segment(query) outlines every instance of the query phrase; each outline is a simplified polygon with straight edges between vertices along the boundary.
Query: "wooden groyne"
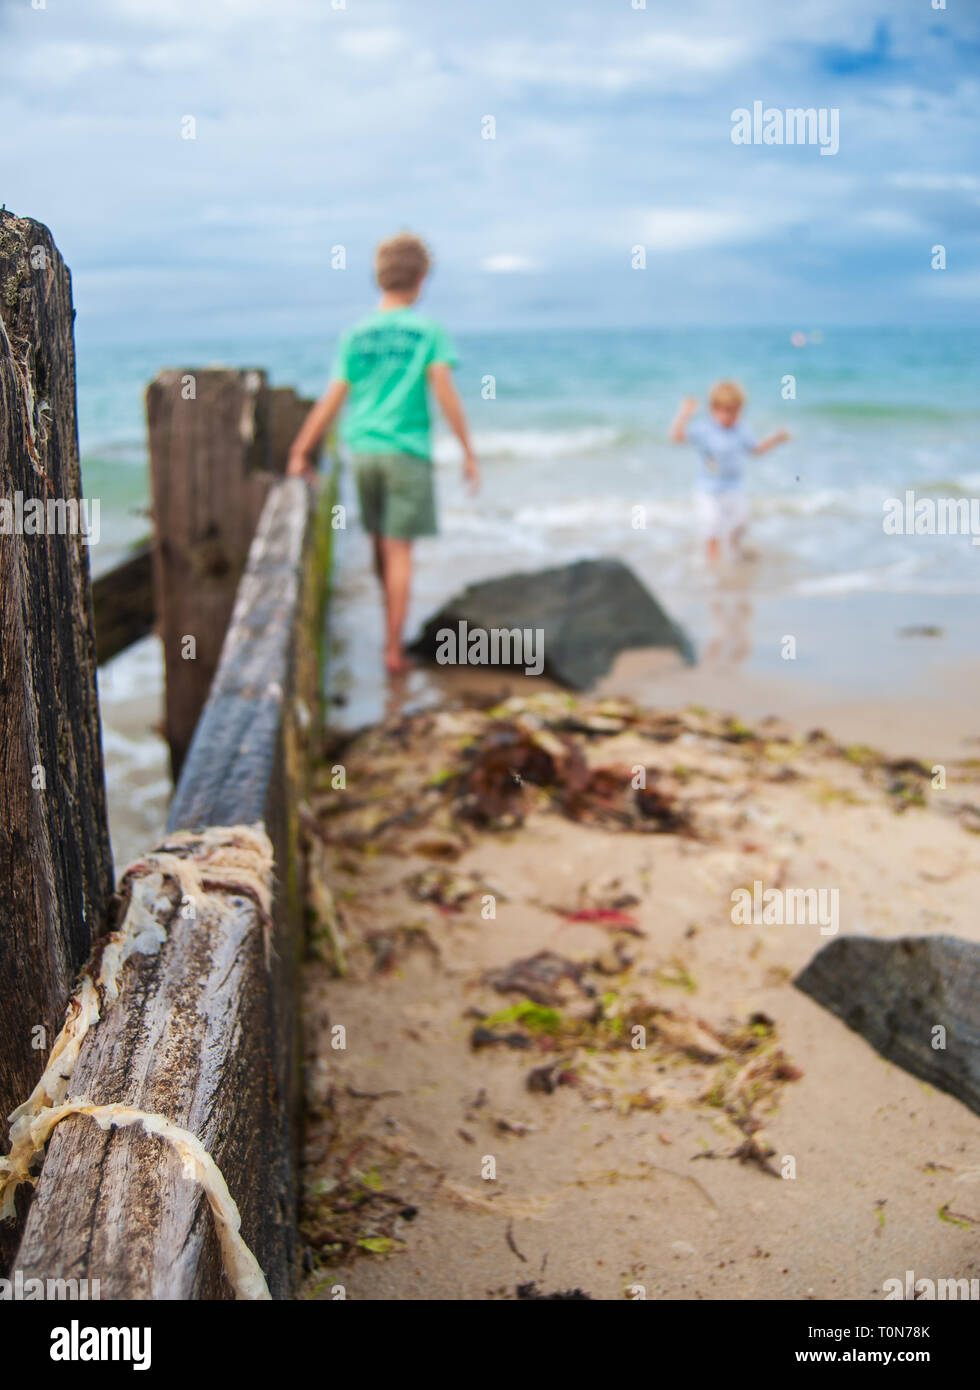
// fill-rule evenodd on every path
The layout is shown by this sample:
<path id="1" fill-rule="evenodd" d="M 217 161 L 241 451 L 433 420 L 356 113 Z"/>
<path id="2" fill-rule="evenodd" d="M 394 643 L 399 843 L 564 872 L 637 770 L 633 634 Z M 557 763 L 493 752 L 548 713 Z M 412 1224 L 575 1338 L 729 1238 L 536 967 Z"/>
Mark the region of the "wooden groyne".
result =
<path id="1" fill-rule="evenodd" d="M 206 631 L 220 649 L 207 688 L 193 658 L 177 668 L 181 694 L 172 728 L 180 773 L 165 838 L 130 868 L 109 911 L 110 876 L 94 678 L 96 655 L 88 571 L 66 537 L 31 559 L 66 602 L 61 638 L 72 647 L 56 669 L 91 693 L 85 730 L 62 729 L 62 754 L 85 754 L 85 775 L 99 786 L 76 810 L 78 840 L 105 847 L 103 873 L 82 916 L 96 945 L 73 993 L 64 1030 L 54 1037 L 90 940 L 68 939 L 61 972 L 44 987 L 53 1030 L 44 1049 L 9 1059 L 4 1115 L 19 1101 L 0 1190 L 24 1175 L 37 1139 L 48 1146 L 14 1265 L 28 1277 L 98 1279 L 102 1299 L 288 1297 L 296 1275 L 295 1161 L 299 1119 L 297 976 L 303 937 L 303 867 L 299 851 L 298 810 L 318 736 L 332 485 L 278 477 L 269 460 L 283 460 L 302 404 L 292 392 L 271 391 L 261 373 L 174 372 L 159 377 L 149 392 L 151 441 L 157 431 L 155 470 L 167 458 L 153 562 L 157 596 L 162 572 L 171 584 L 160 616 L 170 678 L 169 643 Z M 20 943 L 19 976 L 3 941 L 21 1018 L 37 1016 L 41 986 L 31 976 L 50 945 L 35 938 L 39 919 L 56 939 L 68 929 L 30 912 L 28 892 L 56 871 L 31 840 L 27 884 L 0 882 L 0 897 Z M 0 708 L 0 749 L 15 769 L 14 734 L 39 706 L 30 688 L 16 702 L 5 679 Z M 180 419 L 182 383 L 195 376 L 201 400 L 218 400 L 237 433 L 223 444 L 214 421 Z M 211 448 L 236 462 L 205 506 L 194 500 Z M 24 601 L 27 650 L 58 632 L 47 607 Z M 0 806 L 0 834 L 15 836 L 31 808 L 23 795 Z M 222 582 L 200 608 L 202 553 Z M 233 528 L 213 529 L 237 511 L 231 495 L 240 483 L 246 491 Z M 227 615 L 221 627 L 217 591 L 230 587 Z M 64 293 L 62 329 L 71 337 L 70 294 Z M 15 597 L 3 566 L 4 613 Z M 67 873 L 73 905 L 85 882 Z M 205 706 L 186 732 L 193 697 Z M 22 414 L 10 429 L 18 440 L 26 424 Z"/>
<path id="2" fill-rule="evenodd" d="M 287 1296 L 294 1281 L 296 1256 L 294 1163 L 298 1119 L 296 982 L 302 938 L 302 908 L 296 819 L 317 711 L 317 667 L 309 637 L 322 613 L 323 571 L 316 493 L 299 480 L 284 480 L 270 493 L 255 536 L 216 678 L 177 788 L 168 828 L 212 833 L 166 840 L 157 849 L 180 854 L 207 885 L 214 842 L 242 872 L 224 880 L 218 903 L 204 910 L 177 878 L 167 878 L 149 906 L 165 939 L 157 955 L 134 955 L 124 971 L 121 992 L 83 1049 L 70 1091 L 103 1106 L 119 1103 L 169 1120 L 196 1135 L 217 1164 L 240 1211 L 244 1239 L 258 1261 L 273 1296 Z M 135 1127 L 107 1135 L 85 1118 L 65 1120 L 53 1134 L 17 1263 L 28 1278 L 52 1271 L 101 1280 L 102 1298 L 218 1298 L 232 1293 L 200 1186 L 181 1179 L 182 1157 Z M 253 826 L 269 838 L 269 863 L 245 832 Z"/>

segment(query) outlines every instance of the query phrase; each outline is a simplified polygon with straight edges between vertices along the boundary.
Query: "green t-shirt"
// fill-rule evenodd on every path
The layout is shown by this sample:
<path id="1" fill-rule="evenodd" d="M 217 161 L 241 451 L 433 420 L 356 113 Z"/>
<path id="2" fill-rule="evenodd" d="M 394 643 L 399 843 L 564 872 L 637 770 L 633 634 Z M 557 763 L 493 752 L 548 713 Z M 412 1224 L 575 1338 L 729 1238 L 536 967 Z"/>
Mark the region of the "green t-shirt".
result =
<path id="1" fill-rule="evenodd" d="M 440 324 L 416 314 L 411 307 L 375 312 L 344 333 L 338 346 L 331 378 L 349 383 L 349 399 L 341 435 L 351 450 L 360 453 L 404 452 L 428 459 L 430 455 L 430 420 L 426 387 L 426 369 L 435 362 L 456 365 L 457 357 L 449 336 Z"/>

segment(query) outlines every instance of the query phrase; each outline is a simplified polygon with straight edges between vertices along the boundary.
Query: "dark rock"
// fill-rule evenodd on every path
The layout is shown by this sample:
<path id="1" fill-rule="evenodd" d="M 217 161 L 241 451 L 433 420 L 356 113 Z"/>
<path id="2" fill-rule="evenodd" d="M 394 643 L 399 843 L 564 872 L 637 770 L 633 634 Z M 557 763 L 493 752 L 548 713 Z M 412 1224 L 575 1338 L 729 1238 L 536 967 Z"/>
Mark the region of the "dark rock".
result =
<path id="1" fill-rule="evenodd" d="M 518 993 L 543 1006 L 560 1005 L 570 994 L 591 993 L 581 982 L 584 966 L 549 950 L 543 950 L 530 957 L 518 959 L 506 966 L 484 972 L 483 981 L 502 993 Z"/>
<path id="2" fill-rule="evenodd" d="M 795 985 L 862 1035 L 879 1053 L 916 1076 L 953 1095 L 980 1114 L 980 945 L 951 937 L 910 937 L 890 940 L 861 937 L 839 937 L 824 947 L 796 979 Z M 933 1047 L 936 1027 L 945 1029 L 945 1047 Z"/>
<path id="3" fill-rule="evenodd" d="M 478 1025 L 472 1032 L 470 1039 L 470 1044 L 473 1049 L 477 1050 L 483 1047 L 503 1044 L 512 1048 L 527 1049 L 532 1046 L 531 1040 L 527 1035 L 515 1032 L 507 1034 L 498 1033 L 491 1029 Z"/>
<path id="4" fill-rule="evenodd" d="M 591 1300 L 591 1296 L 579 1288 L 548 1293 L 541 1292 L 534 1281 L 518 1285 L 516 1291 L 517 1299 L 523 1301 L 530 1300 L 534 1301 L 543 1300 Z"/>
<path id="5" fill-rule="evenodd" d="M 528 1073 L 525 1083 L 528 1090 L 535 1093 L 552 1094 L 561 1082 L 561 1075 L 558 1062 L 552 1062 L 533 1069 Z"/>
<path id="6" fill-rule="evenodd" d="M 411 650 L 424 658 L 435 662 L 440 643 L 438 632 L 447 628 L 458 634 L 460 623 L 466 622 L 468 632 L 497 629 L 543 631 L 544 674 L 570 689 L 585 690 L 607 673 L 622 650 L 641 647 L 663 647 L 675 650 L 689 663 L 696 657 L 691 641 L 625 564 L 614 559 L 584 560 L 545 571 L 514 574 L 472 585 L 451 599 L 427 623 Z M 525 662 L 512 663 L 521 668 Z"/>

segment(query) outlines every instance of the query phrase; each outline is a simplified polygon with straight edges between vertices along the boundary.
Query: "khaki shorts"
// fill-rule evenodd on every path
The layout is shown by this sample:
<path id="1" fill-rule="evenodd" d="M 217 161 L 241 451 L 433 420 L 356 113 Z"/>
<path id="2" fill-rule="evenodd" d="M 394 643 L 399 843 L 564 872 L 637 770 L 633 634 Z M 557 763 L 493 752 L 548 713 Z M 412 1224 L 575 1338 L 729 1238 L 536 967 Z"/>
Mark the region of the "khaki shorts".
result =
<path id="1" fill-rule="evenodd" d="M 368 533 L 399 539 L 409 539 L 437 534 L 437 526 L 432 464 L 429 460 L 405 453 L 384 454 L 354 454 L 353 461 L 363 527 Z"/>

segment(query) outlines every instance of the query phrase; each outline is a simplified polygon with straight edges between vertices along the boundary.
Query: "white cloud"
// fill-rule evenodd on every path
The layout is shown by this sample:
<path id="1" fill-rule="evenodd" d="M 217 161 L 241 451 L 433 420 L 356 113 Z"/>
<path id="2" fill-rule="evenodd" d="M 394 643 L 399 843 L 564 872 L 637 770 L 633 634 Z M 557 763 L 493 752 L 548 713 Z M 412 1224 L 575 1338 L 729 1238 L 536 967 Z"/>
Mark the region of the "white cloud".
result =
<path id="1" fill-rule="evenodd" d="M 692 207 L 646 211 L 637 218 L 638 242 L 655 251 L 695 249 L 743 241 L 771 230 L 770 224 L 736 211 L 713 211 Z"/>
<path id="2" fill-rule="evenodd" d="M 635 38 L 619 39 L 586 48 L 581 42 L 564 40 L 509 40 L 481 46 L 465 59 L 466 66 L 501 82 L 561 86 L 614 93 L 656 85 L 659 91 L 694 76 L 716 75 L 734 66 L 749 53 L 749 45 L 741 39 L 693 37 L 679 33 L 639 33 Z"/>
<path id="3" fill-rule="evenodd" d="M 525 273 L 536 269 L 537 265 L 530 257 L 517 253 L 497 253 L 485 257 L 481 262 L 481 269 L 487 273 L 504 274 Z"/>
<path id="4" fill-rule="evenodd" d="M 975 193 L 980 191 L 980 177 L 971 174 L 933 173 L 899 173 L 891 176 L 889 182 L 895 187 L 917 191 L 936 192 L 960 192 Z"/>
<path id="5" fill-rule="evenodd" d="M 634 68 L 638 65 L 649 72 L 651 67 L 673 71 L 680 69 L 696 73 L 716 73 L 731 68 L 747 56 L 750 47 L 744 40 L 724 37 L 709 38 L 672 32 L 646 34 L 634 41 L 616 43 L 614 52 Z"/>
<path id="6" fill-rule="evenodd" d="M 350 29 L 341 33 L 337 43 L 338 50 L 345 56 L 372 61 L 384 61 L 391 57 L 405 45 L 405 37 L 401 31 L 393 27 L 363 27 Z"/>
<path id="7" fill-rule="evenodd" d="M 32 80 L 61 84 L 69 82 L 87 73 L 122 65 L 126 57 L 124 49 L 111 44 L 78 40 L 54 40 L 23 52 L 19 61 L 20 76 Z"/>
<path id="8" fill-rule="evenodd" d="M 881 207 L 862 211 L 854 219 L 854 224 L 885 234 L 901 235 L 923 231 L 920 221 L 908 213 L 894 208 Z"/>
<path id="9" fill-rule="evenodd" d="M 171 42 L 153 43 L 140 51 L 140 61 L 145 67 L 162 72 L 181 70 L 207 62 L 208 56 L 207 49 L 198 43 L 175 40 Z"/>

